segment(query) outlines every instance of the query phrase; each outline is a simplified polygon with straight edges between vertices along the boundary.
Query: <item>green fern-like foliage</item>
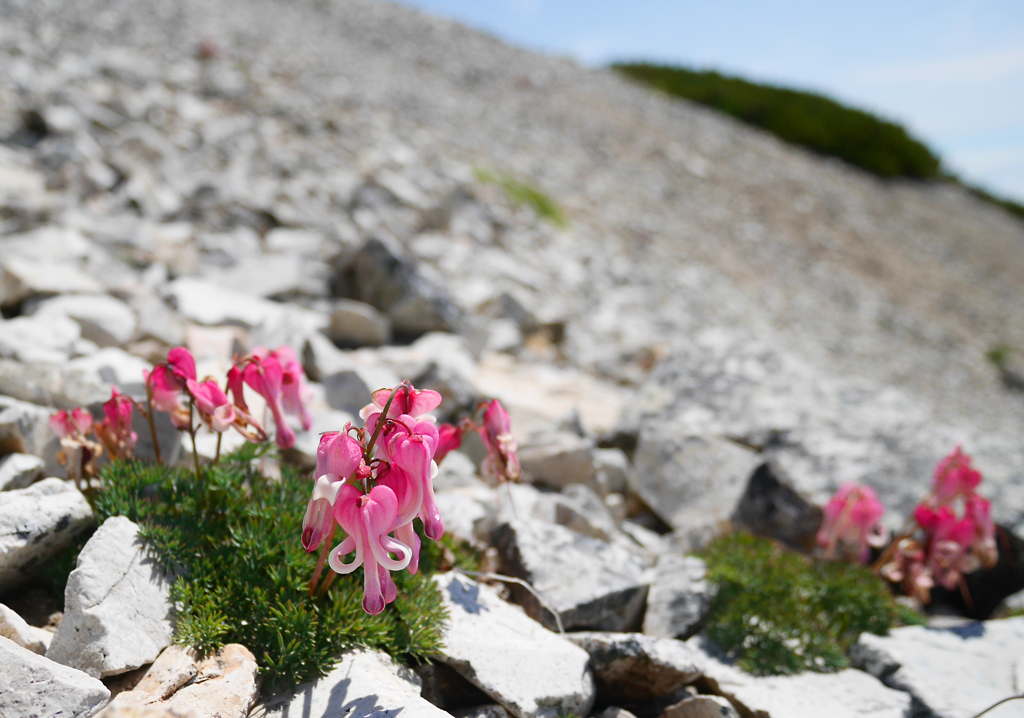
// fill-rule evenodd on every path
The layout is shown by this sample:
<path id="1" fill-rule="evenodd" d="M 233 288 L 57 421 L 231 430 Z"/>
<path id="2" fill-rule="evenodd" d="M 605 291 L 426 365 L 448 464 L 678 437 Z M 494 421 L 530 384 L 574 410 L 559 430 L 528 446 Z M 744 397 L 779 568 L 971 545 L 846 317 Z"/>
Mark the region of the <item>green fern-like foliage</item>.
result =
<path id="1" fill-rule="evenodd" d="M 708 579 L 718 585 L 718 593 L 711 607 L 707 635 L 749 672 L 760 675 L 784 675 L 807 671 L 828 672 L 848 667 L 847 652 L 863 631 L 884 636 L 902 614 L 884 582 L 862 567 L 840 562 L 817 561 L 783 550 L 768 540 L 737 532 L 715 540 L 703 552 L 702 556 L 708 564 Z"/>
<path id="2" fill-rule="evenodd" d="M 328 673 L 341 650 L 356 645 L 380 649 L 403 661 L 426 659 L 441 648 L 443 627 L 447 617 L 438 589 L 427 576 L 453 563 L 471 569 L 476 567 L 472 551 L 449 540 L 441 544 L 424 540 L 419 574 L 394 573 L 399 596 L 380 616 L 370 616 L 362 611 L 362 570 L 336 578 L 325 596 L 311 600 L 307 593 L 317 556 L 305 553 L 300 543 L 301 525 L 312 482 L 286 465 L 279 482 L 264 477 L 259 467 L 268 447 L 249 445 L 204 471 L 200 482 L 191 471 L 132 461 L 115 462 L 103 470 L 104 489 L 96 499 L 98 520 L 121 514 L 140 524 L 142 536 L 155 559 L 178 576 L 171 590 L 176 609 L 176 641 L 207 653 L 228 642 L 239 642 L 252 650 L 260 665 L 263 683 L 267 688 L 286 687 Z"/>

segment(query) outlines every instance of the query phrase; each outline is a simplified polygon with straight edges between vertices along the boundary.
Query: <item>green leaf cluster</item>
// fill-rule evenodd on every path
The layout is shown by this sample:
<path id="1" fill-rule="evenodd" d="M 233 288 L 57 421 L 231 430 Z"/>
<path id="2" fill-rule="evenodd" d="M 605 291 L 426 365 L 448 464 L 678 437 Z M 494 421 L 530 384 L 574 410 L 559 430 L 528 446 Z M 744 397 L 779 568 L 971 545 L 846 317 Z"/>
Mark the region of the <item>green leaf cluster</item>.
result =
<path id="1" fill-rule="evenodd" d="M 510 202 L 516 205 L 529 207 L 540 217 L 559 227 L 565 227 L 569 224 L 557 202 L 546 193 L 534 186 L 503 173 L 498 174 L 479 168 L 475 173 L 477 181 L 500 186 Z"/>
<path id="2" fill-rule="evenodd" d="M 848 666 L 847 652 L 863 631 L 884 636 L 903 614 L 884 582 L 862 567 L 843 562 L 817 561 L 782 549 L 768 540 L 739 532 L 713 540 L 701 553 L 708 566 L 708 579 L 719 587 L 710 610 L 706 635 L 749 672 L 760 675 L 784 675 L 808 671 L 825 672 L 839 670 Z"/>
<path id="3" fill-rule="evenodd" d="M 626 63 L 612 66 L 629 77 L 641 81 L 667 93 L 710 106 L 772 133 L 784 140 L 807 148 L 824 155 L 836 157 L 883 178 L 902 177 L 917 179 L 937 179 L 940 175 L 940 160 L 927 146 L 915 139 L 900 125 L 883 120 L 867 112 L 848 107 L 822 95 L 756 83 L 710 71 L 695 71 L 679 67 L 641 63 Z"/>
<path id="4" fill-rule="evenodd" d="M 280 481 L 266 478 L 260 469 L 268 448 L 249 445 L 213 466 L 205 468 L 198 482 L 193 471 L 133 461 L 116 461 L 102 470 L 103 489 L 96 499 L 98 520 L 121 514 L 139 523 L 142 538 L 157 561 L 178 576 L 171 591 L 176 610 L 176 641 L 207 653 L 228 642 L 242 643 L 257 656 L 264 685 L 270 689 L 304 682 L 330 671 L 342 649 L 358 645 L 379 649 L 405 662 L 426 659 L 440 649 L 447 615 L 439 591 L 428 576 L 452 562 L 473 570 L 476 566 L 474 553 L 463 545 L 423 541 L 419 574 L 393 573 L 399 598 L 378 616 L 367 615 L 362 608 L 362 570 L 336 578 L 325 596 L 311 600 L 307 589 L 318 556 L 305 553 L 300 543 L 301 523 L 311 489 L 311 479 L 284 465 Z"/>

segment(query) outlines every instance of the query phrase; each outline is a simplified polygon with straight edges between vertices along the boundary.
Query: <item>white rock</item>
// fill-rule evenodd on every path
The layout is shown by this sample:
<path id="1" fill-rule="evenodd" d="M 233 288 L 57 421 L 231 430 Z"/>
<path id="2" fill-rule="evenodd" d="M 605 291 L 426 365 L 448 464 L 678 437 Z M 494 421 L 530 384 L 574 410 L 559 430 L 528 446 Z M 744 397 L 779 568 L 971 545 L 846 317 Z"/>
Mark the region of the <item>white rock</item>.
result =
<path id="1" fill-rule="evenodd" d="M 64 616 L 47 653 L 47 657 L 99 677 L 119 674 L 152 662 L 171 641 L 172 629 L 169 591 L 172 580 L 146 553 L 138 538 L 138 526 L 127 518 L 118 516 L 107 519 L 90 539 L 79 556 L 76 569 L 70 574 L 65 592 Z"/>
<path id="2" fill-rule="evenodd" d="M 324 263 L 307 260 L 299 256 L 283 254 L 270 255 L 260 255 L 246 258 L 229 269 L 205 275 L 206 280 L 212 282 L 225 289 L 267 298 L 282 295 L 301 295 L 318 297 L 327 296 L 326 280 L 330 270 Z"/>
<path id="3" fill-rule="evenodd" d="M 524 518 L 501 523 L 491 533 L 492 544 L 498 549 L 503 572 L 527 581 L 541 594 L 552 610 L 557 611 L 565 629 L 578 628 L 615 631 L 623 630 L 639 621 L 648 589 L 644 559 L 621 544 L 594 539 L 561 526 Z M 511 588 L 514 600 L 524 606 L 528 614 L 552 627 L 556 625 L 548 609 L 541 606 L 534 596 L 514 584 Z"/>
<path id="4" fill-rule="evenodd" d="M 683 436 L 673 425 L 654 422 L 646 426 L 641 433 L 636 453 L 632 488 L 659 517 L 674 528 L 688 528 L 729 519 L 745 490 L 752 472 L 759 462 L 756 454 L 729 441 L 715 437 Z"/>
<path id="5" fill-rule="evenodd" d="M 319 257 L 328 244 L 323 234 L 315 231 L 282 227 L 277 227 L 267 232 L 264 238 L 264 243 L 268 251 L 295 254 L 308 257 Z"/>
<path id="6" fill-rule="evenodd" d="M 485 486 L 487 485 L 479 478 L 477 469 L 472 460 L 460 451 L 452 451 L 439 463 L 438 472 L 433 481 L 435 491 L 441 491 L 459 488 L 471 488 Z"/>
<path id="7" fill-rule="evenodd" d="M 31 403 L 14 399 L 0 395 L 0 453 L 24 453 L 46 458 L 46 452 L 56 446 L 57 438 L 47 423 L 54 410 Z"/>
<path id="8" fill-rule="evenodd" d="M 193 649 L 172 645 L 167 647 L 145 672 L 132 689 L 117 694 L 96 718 L 108 718 L 119 709 L 134 706 L 145 706 L 151 704 L 164 705 L 161 703 L 198 674 L 198 668 Z"/>
<path id="9" fill-rule="evenodd" d="M 134 311 L 125 302 L 108 295 L 63 295 L 45 301 L 37 305 L 31 315 L 39 318 L 66 317 L 79 323 L 82 337 L 102 347 L 122 346 L 133 338 L 138 324 Z"/>
<path id="10" fill-rule="evenodd" d="M 169 698 L 157 705 L 181 713 L 192 711 L 199 716 L 215 716 L 219 718 L 246 718 L 258 694 L 258 665 L 252 653 L 246 648 L 238 644 L 228 644 L 215 654 L 210 656 L 200 663 L 194 681 L 173 693 Z"/>
<path id="11" fill-rule="evenodd" d="M 707 567 L 703 560 L 693 556 L 661 555 L 655 568 L 655 576 L 648 595 L 647 606 L 642 629 L 644 634 L 667 638 L 688 638 L 698 629 L 705 617 L 714 593 L 714 587 L 706 579 Z"/>
<path id="12" fill-rule="evenodd" d="M 12 609 L 0 603 L 0 636 L 12 641 L 20 646 L 40 655 L 45 655 L 48 646 L 53 636 L 51 632 L 30 625 Z"/>
<path id="13" fill-rule="evenodd" d="M 36 260 L 18 257 L 10 257 L 4 259 L 0 268 L 0 306 L 12 305 L 34 296 L 51 294 L 72 293 L 102 293 L 104 287 L 95 280 L 71 264 L 57 261 L 50 258 L 46 260 Z"/>
<path id="14" fill-rule="evenodd" d="M 327 401 L 332 408 L 358 416 L 359 410 L 370 403 L 373 390 L 397 386 L 401 380 L 394 373 L 383 367 L 357 366 L 321 377 Z"/>
<path id="15" fill-rule="evenodd" d="M 0 491 L 19 489 L 26 487 L 43 477 L 45 462 L 39 457 L 29 454 L 16 453 L 0 458 Z"/>
<path id="16" fill-rule="evenodd" d="M 55 478 L 48 478 L 24 489 L 0 492 L 0 585 L 6 589 L 15 587 L 29 577 L 52 556 L 67 546 L 93 522 L 93 513 L 83 495 L 71 484 Z"/>
<path id="17" fill-rule="evenodd" d="M 486 541 L 488 531 L 492 525 L 497 501 L 497 492 L 485 485 L 477 487 L 453 488 L 436 492 L 435 498 L 445 526 L 445 533 L 469 542 Z"/>
<path id="18" fill-rule="evenodd" d="M 924 709 L 941 718 L 969 718 L 995 702 L 1012 694 L 1022 692 L 1014 674 L 1024 663 L 1024 616 L 941 629 L 913 626 L 895 629 L 886 637 L 863 634 L 851 653 L 853 664 L 881 678 L 888 686 L 909 692 Z"/>
<path id="19" fill-rule="evenodd" d="M 369 304 L 353 300 L 340 299 L 333 302 L 330 314 L 330 323 L 326 332 L 329 338 L 337 345 L 350 347 L 369 346 L 378 346 L 390 342 L 392 335 L 390 320 Z"/>
<path id="20" fill-rule="evenodd" d="M 104 400 L 110 398 L 109 385 L 116 385 L 120 391 L 141 398 L 145 396 L 145 384 L 143 372 L 152 369 L 152 364 L 119 348 L 109 347 L 84 357 L 80 357 L 66 363 L 65 374 L 78 374 L 89 382 L 107 386 L 107 391 Z"/>
<path id="21" fill-rule="evenodd" d="M 111 692 L 98 680 L 82 672 L 55 662 L 21 647 L 6 638 L 0 637 L 0 714 L 5 718 L 41 718 L 45 716 L 64 718 L 88 718 L 107 701 Z"/>
<path id="22" fill-rule="evenodd" d="M 804 673 L 793 676 L 756 677 L 705 653 L 704 676 L 713 691 L 728 698 L 739 710 L 742 715 L 754 715 L 766 718 L 862 718 L 911 718 L 912 714 L 910 695 L 887 687 L 871 675 L 857 669 L 848 669 L 835 673 Z M 698 636 L 686 642 L 696 650 L 703 651 L 704 644 Z"/>
<path id="23" fill-rule="evenodd" d="M 8 320 L 0 320 L 0 357 L 8 357 L 27 363 L 61 363 L 67 360 L 81 344 L 81 329 L 75 321 L 63 316 L 47 317 L 21 316 Z"/>
<path id="24" fill-rule="evenodd" d="M 166 288 L 167 295 L 181 315 L 197 323 L 212 326 L 223 324 L 232 324 L 248 328 L 258 327 L 284 314 L 295 313 L 316 314 L 295 306 L 291 307 L 259 297 L 253 293 L 246 293 L 224 287 L 214 282 L 187 277 L 182 277 L 168 284 Z"/>
<path id="25" fill-rule="evenodd" d="M 400 715 L 404 718 L 445 718 L 449 714 L 423 699 L 420 694 L 420 680 L 414 672 L 401 666 L 385 653 L 367 650 L 353 650 L 343 654 L 341 661 L 328 675 L 298 687 L 292 692 L 272 697 L 252 711 L 251 718 L 297 718 L 301 716 L 375 716 Z"/>
<path id="26" fill-rule="evenodd" d="M 587 715 L 594 699 L 594 681 L 588 666 L 589 657 L 585 652 L 560 636 L 551 632 L 499 598 L 494 590 L 455 573 L 434 576 L 452 618 L 444 637 L 445 646 L 438 659 L 449 665 L 507 709 L 515 718 L 554 717 L 560 714 Z"/>

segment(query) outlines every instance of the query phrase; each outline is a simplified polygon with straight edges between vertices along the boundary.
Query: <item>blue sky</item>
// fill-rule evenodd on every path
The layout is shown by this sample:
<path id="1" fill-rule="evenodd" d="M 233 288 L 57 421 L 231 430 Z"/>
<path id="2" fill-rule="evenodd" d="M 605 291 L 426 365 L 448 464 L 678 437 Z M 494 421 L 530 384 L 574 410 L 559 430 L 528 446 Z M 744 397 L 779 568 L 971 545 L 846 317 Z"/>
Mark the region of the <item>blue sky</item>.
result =
<path id="1" fill-rule="evenodd" d="M 574 57 L 583 63 L 599 65 L 618 59 L 644 59 L 719 70 L 757 80 L 817 91 L 900 122 L 937 151 L 950 169 L 994 192 L 1024 202 L 1024 2 L 1017 0 L 967 2 L 903 0 L 846 2 L 791 0 L 771 2 L 744 0 L 634 0 L 627 2 L 604 0 L 398 0 L 404 4 L 458 20 L 525 47 Z"/>

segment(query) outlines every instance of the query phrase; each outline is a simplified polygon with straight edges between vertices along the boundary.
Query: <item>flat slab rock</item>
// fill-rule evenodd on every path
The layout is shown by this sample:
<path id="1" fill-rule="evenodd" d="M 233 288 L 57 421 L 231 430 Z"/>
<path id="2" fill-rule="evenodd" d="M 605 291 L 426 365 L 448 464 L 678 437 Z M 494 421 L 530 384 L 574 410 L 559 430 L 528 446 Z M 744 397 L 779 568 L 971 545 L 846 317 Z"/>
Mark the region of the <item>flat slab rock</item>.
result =
<path id="1" fill-rule="evenodd" d="M 193 680 L 158 705 L 179 713 L 193 712 L 201 716 L 215 716 L 219 718 L 246 718 L 258 694 L 258 665 L 254 656 L 246 647 L 238 644 L 227 644 L 218 652 L 202 661 Z"/>
<path id="2" fill-rule="evenodd" d="M 654 579 L 649 592 L 642 630 L 645 635 L 666 638 L 689 638 L 702 623 L 715 593 L 714 585 L 706 580 L 707 568 L 704 561 L 694 556 L 682 556 L 664 554 L 659 557 L 654 570 Z"/>
<path id="3" fill-rule="evenodd" d="M 834 673 L 805 673 L 793 676 L 778 676 L 762 677 L 754 676 L 709 654 L 704 650 L 707 646 L 698 636 L 687 642 L 692 648 L 705 653 L 704 677 L 700 687 L 728 698 L 737 708 L 741 715 L 759 718 L 909 718 L 913 715 L 910 696 L 904 692 L 891 689 L 869 674 L 853 668 Z"/>
<path id="4" fill-rule="evenodd" d="M 28 624 L 21 616 L 12 609 L 0 603 L 0 637 L 8 639 L 20 646 L 40 655 L 44 655 L 53 636 L 51 632 Z"/>
<path id="5" fill-rule="evenodd" d="M 656 638 L 636 633 L 612 633 L 583 632 L 567 634 L 568 640 L 586 650 L 590 657 L 601 702 L 631 702 L 662 698 L 691 683 L 703 674 L 704 655 L 685 643 L 669 638 Z"/>
<path id="6" fill-rule="evenodd" d="M 378 651 L 356 650 L 345 653 L 339 664 L 327 675 L 315 681 L 301 685 L 293 692 L 273 697 L 253 710 L 251 718 L 289 718 L 358 716 L 362 718 L 388 718 L 399 714 L 404 718 L 447 718 L 449 714 L 422 698 L 419 677 L 412 671 L 399 665 L 390 657 Z"/>
<path id="7" fill-rule="evenodd" d="M 880 678 L 885 684 L 908 692 L 923 708 L 939 718 L 970 718 L 996 702 L 1024 690 L 1024 616 L 1010 619 L 974 623 L 960 627 L 939 629 L 916 626 L 895 629 L 886 637 L 863 634 L 851 653 L 855 665 Z M 1020 703 L 1011 703 L 985 715 L 1000 718 L 1021 715 Z"/>
<path id="8" fill-rule="evenodd" d="M 561 636 L 548 630 L 515 607 L 502 600 L 493 589 L 453 572 L 434 576 L 452 619 L 445 636 L 445 648 L 438 658 L 453 668 L 504 707 L 516 718 L 553 718 L 563 714 L 587 715 L 595 697 L 594 679 L 588 666 L 589 654 Z"/>
<path id="9" fill-rule="evenodd" d="M 98 680 L 82 672 L 55 662 L 17 645 L 12 641 L 0 636 L 0 714 L 5 718 L 87 718 L 108 701 L 110 691 Z"/>
<path id="10" fill-rule="evenodd" d="M 163 649 L 171 644 L 172 630 L 169 590 L 172 580 L 145 552 L 138 540 L 138 526 L 127 518 L 117 516 L 107 519 L 86 544 L 79 556 L 76 569 L 70 574 L 65 592 L 64 616 L 47 652 L 47 657 L 85 672 L 95 677 L 105 677 L 129 671 L 154 661 Z"/>
<path id="11" fill-rule="evenodd" d="M 56 478 L 48 478 L 23 489 L 0 492 L 0 584 L 4 589 L 13 588 L 31 576 L 40 565 L 71 543 L 94 522 L 92 510 L 83 495 L 72 484 Z"/>
<path id="12" fill-rule="evenodd" d="M 623 544 L 604 541 L 583 535 L 563 526 L 527 519 L 518 519 L 499 524 L 491 533 L 492 544 L 498 549 L 502 571 L 529 582 L 544 598 L 546 604 L 559 613 L 564 629 L 580 628 L 614 631 L 626 630 L 639 623 L 648 588 L 645 560 L 638 552 L 627 550 Z M 543 607 L 531 593 L 512 586 L 513 599 L 524 607 L 529 614 L 553 629 L 556 625 L 548 608 Z"/>

